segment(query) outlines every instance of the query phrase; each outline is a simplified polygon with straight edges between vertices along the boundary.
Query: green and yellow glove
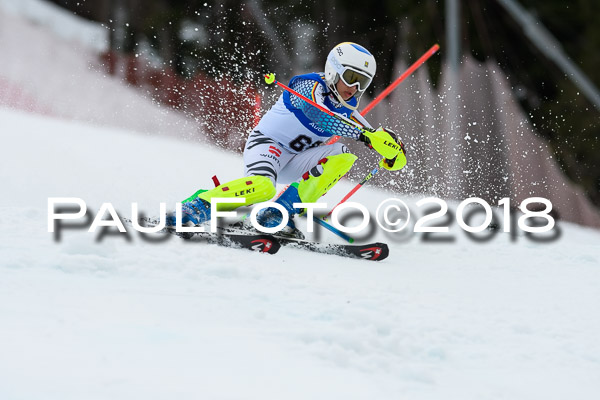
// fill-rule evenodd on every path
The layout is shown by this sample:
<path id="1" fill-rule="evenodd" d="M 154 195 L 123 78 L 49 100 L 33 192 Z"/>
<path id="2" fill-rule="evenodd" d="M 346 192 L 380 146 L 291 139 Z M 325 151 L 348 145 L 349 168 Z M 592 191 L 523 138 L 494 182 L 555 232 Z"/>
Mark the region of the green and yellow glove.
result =
<path id="1" fill-rule="evenodd" d="M 364 142 L 369 147 L 375 150 L 384 157 L 382 164 L 383 168 L 392 171 L 400 170 L 405 166 L 407 162 L 403 143 L 398 139 L 396 135 L 392 130 L 381 127 L 374 131 L 365 131 L 365 133 L 360 136 L 359 140 Z"/>

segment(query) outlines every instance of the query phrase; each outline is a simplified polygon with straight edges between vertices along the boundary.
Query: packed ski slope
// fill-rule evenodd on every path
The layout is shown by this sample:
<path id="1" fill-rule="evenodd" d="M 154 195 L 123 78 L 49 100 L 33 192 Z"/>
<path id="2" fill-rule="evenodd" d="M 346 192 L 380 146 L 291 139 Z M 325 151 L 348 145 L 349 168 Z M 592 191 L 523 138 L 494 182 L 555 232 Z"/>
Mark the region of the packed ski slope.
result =
<path id="1" fill-rule="evenodd" d="M 391 257 L 380 263 L 346 259 L 285 248 L 273 256 L 174 239 L 163 242 L 143 241 L 136 233 L 107 235 L 99 239 L 84 228 L 63 230 L 59 241 L 47 229 L 48 197 L 80 197 L 94 216 L 102 202 L 111 202 L 122 216 L 130 216 L 131 202 L 139 202 L 140 209 L 155 215 L 160 201 L 171 205 L 202 186 L 209 186 L 214 172 L 224 181 L 238 176 L 242 168 L 241 158 L 205 145 L 100 128 L 0 108 L 3 155 L 0 162 L 0 322 L 0 398 L 5 399 L 369 399 L 592 399 L 600 393 L 600 313 L 600 233 L 560 222 L 561 237 L 552 243 L 536 243 L 520 235 L 513 241 L 504 232 L 485 243 L 475 243 L 454 228 L 454 243 L 425 243 L 418 234 L 391 236 L 378 229 L 370 238 L 389 242 Z M 355 199 L 372 209 L 393 194 L 364 187 Z M 353 186 L 344 181 L 325 199 L 332 204 Z M 325 232 L 322 240 L 337 240 Z M 405 198 L 414 210 L 414 199 Z"/>

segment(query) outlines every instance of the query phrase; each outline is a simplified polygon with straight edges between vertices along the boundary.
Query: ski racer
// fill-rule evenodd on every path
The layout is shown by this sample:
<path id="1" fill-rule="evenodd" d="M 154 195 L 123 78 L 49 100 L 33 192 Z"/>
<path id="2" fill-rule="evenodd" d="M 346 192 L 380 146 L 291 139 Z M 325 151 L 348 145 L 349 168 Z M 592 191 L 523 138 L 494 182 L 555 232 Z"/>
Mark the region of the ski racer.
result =
<path id="1" fill-rule="evenodd" d="M 220 203 L 219 210 L 228 210 L 270 200 L 276 195 L 276 183 L 286 184 L 291 183 L 276 201 L 288 212 L 289 220 L 280 233 L 293 236 L 298 234 L 292 217 L 303 211 L 292 207 L 294 203 L 314 203 L 337 183 L 352 167 L 357 158 L 346 146 L 338 142 L 330 145 L 321 145 L 333 135 L 351 138 L 363 142 L 384 157 L 383 168 L 393 171 L 399 170 L 406 165 L 404 147 L 391 130 L 382 128 L 374 129 L 357 111 L 360 99 L 372 81 L 376 71 L 376 60 L 369 51 L 356 43 L 344 42 L 334 47 L 328 55 L 323 73 L 310 73 L 293 77 L 288 84 L 290 88 L 328 109 L 358 123 L 368 129 L 360 130 L 325 113 L 313 105 L 285 90 L 277 102 L 263 117 L 248 137 L 243 154 L 245 168 L 243 177 L 220 185 L 210 190 L 200 190 L 182 202 L 182 226 L 193 226 L 202 224 L 210 220 L 212 198 L 244 197 L 246 202 L 236 204 Z M 277 208 L 269 207 L 260 211 L 256 219 L 263 227 L 272 228 L 281 224 L 284 215 Z M 173 229 L 176 224 L 175 213 L 167 216 L 166 226 Z"/>

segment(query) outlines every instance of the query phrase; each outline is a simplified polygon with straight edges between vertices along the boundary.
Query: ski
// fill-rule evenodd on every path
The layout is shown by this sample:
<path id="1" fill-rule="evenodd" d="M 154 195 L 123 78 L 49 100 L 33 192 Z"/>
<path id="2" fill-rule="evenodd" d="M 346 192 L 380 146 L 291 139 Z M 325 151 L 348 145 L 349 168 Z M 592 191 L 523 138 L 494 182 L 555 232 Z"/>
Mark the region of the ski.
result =
<path id="1" fill-rule="evenodd" d="M 372 261 L 381 261 L 389 257 L 389 249 L 387 244 L 379 242 L 364 244 L 347 244 L 325 243 L 305 239 L 273 234 L 265 234 L 254 231 L 228 226 L 230 227 L 219 227 L 217 233 L 205 232 L 177 232 L 171 229 L 163 229 L 156 233 L 165 233 L 174 235 L 187 240 L 198 240 L 227 247 L 240 248 L 271 254 L 277 253 L 281 246 L 300 249 L 321 254 L 326 254 Z M 139 223 L 146 227 L 156 226 L 158 221 L 151 218 L 140 218 Z M 124 219 L 125 223 L 132 226 L 131 220 Z"/>
<path id="2" fill-rule="evenodd" d="M 334 255 L 344 257 L 354 258 L 373 261 L 380 261 L 386 259 L 389 255 L 389 249 L 387 244 L 379 242 L 364 244 L 346 244 L 326 243 L 309 240 L 299 237 L 280 235 L 275 233 L 270 235 L 279 241 L 281 245 L 289 247 L 301 249 L 317 253 Z M 240 228 L 240 226 L 230 225 L 230 226 L 219 228 L 223 232 L 231 234 L 255 233 L 258 232 L 247 228 Z"/>
<path id="3" fill-rule="evenodd" d="M 279 250 L 282 244 L 276 238 L 271 235 L 246 232 L 242 232 L 238 233 L 234 232 L 228 232 L 221 230 L 217 233 L 205 232 L 178 232 L 174 230 L 164 228 L 157 232 L 157 234 L 170 234 L 186 240 L 203 241 L 225 247 L 241 248 L 263 253 L 276 254 Z M 152 227 L 157 225 L 158 221 L 151 218 L 139 218 L 139 224 L 145 227 Z M 123 219 L 124 223 L 130 226 L 133 226 L 131 219 Z"/>

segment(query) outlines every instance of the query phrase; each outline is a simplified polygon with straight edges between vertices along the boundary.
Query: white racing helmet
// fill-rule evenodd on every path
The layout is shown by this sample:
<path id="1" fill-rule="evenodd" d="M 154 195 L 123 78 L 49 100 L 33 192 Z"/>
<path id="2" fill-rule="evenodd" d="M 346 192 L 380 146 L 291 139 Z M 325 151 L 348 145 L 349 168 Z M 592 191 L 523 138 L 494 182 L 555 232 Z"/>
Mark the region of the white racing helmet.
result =
<path id="1" fill-rule="evenodd" d="M 355 43 L 349 42 L 343 42 L 334 47 L 330 52 L 325 63 L 325 81 L 329 88 L 343 105 L 353 110 L 357 109 L 361 96 L 371 83 L 376 71 L 376 61 L 372 54 L 365 48 Z M 336 84 L 341 79 L 348 86 L 357 86 L 357 91 L 354 96 L 357 100 L 356 106 L 352 106 L 347 103 L 337 91 Z"/>

